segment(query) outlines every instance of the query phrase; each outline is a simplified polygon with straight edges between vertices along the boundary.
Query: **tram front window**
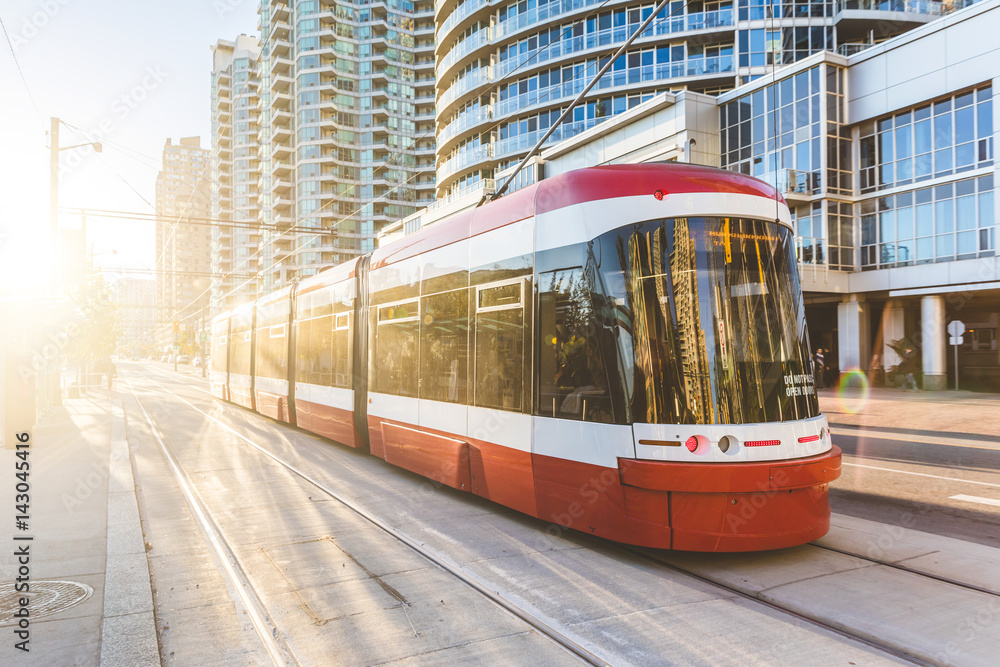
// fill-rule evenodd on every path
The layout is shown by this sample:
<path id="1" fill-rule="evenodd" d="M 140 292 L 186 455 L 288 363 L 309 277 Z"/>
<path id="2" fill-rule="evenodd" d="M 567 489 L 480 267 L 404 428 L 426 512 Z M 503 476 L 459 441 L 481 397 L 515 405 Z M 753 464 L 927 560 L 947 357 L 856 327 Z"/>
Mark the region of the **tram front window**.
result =
<path id="1" fill-rule="evenodd" d="M 734 424 L 803 419 L 819 414 L 810 366 L 805 317 L 791 230 L 774 222 L 737 218 L 676 218 L 629 225 L 600 237 L 600 278 L 607 296 L 614 302 L 620 381 L 634 423 Z"/>

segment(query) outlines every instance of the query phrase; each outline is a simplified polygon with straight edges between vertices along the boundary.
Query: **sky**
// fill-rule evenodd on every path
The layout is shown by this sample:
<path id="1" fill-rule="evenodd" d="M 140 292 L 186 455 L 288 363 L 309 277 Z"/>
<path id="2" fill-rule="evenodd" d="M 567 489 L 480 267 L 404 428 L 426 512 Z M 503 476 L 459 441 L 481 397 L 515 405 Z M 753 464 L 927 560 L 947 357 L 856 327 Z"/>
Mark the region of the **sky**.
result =
<path id="1" fill-rule="evenodd" d="M 256 35 L 257 0 L 3 0 L 0 14 L 24 78 L 23 83 L 10 48 L 0 34 L 0 280 L 30 281 L 52 254 L 49 245 L 49 118 L 55 116 L 64 121 L 60 131 L 61 148 L 101 140 L 104 152 L 97 154 L 90 148 L 61 151 L 59 206 L 154 213 L 155 182 L 165 139 L 200 135 L 202 147 L 210 147 L 210 98 L 211 46 L 221 39 L 233 40 L 239 34 Z M 94 263 L 105 267 L 155 268 L 153 223 L 87 217 L 87 244 L 93 248 Z M 80 228 L 80 217 L 61 213 L 59 226 Z"/>

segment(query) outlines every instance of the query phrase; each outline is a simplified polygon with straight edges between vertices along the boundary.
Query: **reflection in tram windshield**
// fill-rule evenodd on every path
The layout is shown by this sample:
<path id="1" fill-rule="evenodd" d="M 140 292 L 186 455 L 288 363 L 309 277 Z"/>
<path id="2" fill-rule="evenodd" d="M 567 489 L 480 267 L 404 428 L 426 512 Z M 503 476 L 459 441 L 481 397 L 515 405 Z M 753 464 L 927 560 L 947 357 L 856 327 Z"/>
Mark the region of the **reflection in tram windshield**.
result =
<path id="1" fill-rule="evenodd" d="M 808 345 L 801 292 L 796 271 L 791 231 L 773 222 L 733 218 L 681 218 L 636 224 L 610 232 L 600 238 L 601 283 L 614 304 L 622 387 L 634 422 L 655 423 L 733 424 L 802 419 L 819 414 L 808 362 Z"/>

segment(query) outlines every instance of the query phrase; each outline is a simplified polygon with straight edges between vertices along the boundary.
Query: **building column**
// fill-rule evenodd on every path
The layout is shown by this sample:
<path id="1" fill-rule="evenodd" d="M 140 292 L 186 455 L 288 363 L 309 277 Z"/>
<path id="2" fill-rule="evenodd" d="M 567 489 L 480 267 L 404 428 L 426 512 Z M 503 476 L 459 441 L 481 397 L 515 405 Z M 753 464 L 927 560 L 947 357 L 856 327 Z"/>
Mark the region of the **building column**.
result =
<path id="1" fill-rule="evenodd" d="M 838 326 L 839 368 L 841 373 L 855 369 L 866 369 L 870 360 L 869 315 L 867 304 L 852 295 L 849 300 L 838 304 Z"/>
<path id="2" fill-rule="evenodd" d="M 923 371 L 923 389 L 928 390 L 942 390 L 946 388 L 946 317 L 944 296 L 938 295 L 929 295 L 923 297 L 921 301 L 921 339 Z"/>
<path id="3" fill-rule="evenodd" d="M 901 357 L 888 345 L 893 341 L 905 338 L 905 312 L 900 302 L 896 301 L 889 301 L 884 308 L 882 316 L 882 337 L 883 341 L 882 358 L 883 368 L 888 369 L 901 363 Z"/>

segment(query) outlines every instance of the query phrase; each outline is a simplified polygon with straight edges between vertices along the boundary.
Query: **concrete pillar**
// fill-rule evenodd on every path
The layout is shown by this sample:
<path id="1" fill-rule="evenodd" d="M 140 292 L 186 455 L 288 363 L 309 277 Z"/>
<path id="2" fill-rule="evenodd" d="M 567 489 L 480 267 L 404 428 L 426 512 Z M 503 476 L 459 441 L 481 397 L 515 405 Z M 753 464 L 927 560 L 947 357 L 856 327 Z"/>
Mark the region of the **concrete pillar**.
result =
<path id="1" fill-rule="evenodd" d="M 899 301 L 889 301 L 884 308 L 882 318 L 882 334 L 883 340 L 882 359 L 883 367 L 887 369 L 900 363 L 901 359 L 889 345 L 892 341 L 901 339 L 905 337 L 905 313 Z"/>
<path id="2" fill-rule="evenodd" d="M 841 373 L 854 369 L 867 369 L 870 360 L 869 317 L 867 304 L 857 300 L 857 296 L 852 296 L 851 300 L 838 304 L 838 328 L 839 366 Z"/>
<path id="3" fill-rule="evenodd" d="M 944 296 L 939 295 L 929 295 L 923 297 L 921 301 L 921 339 L 923 371 L 923 389 L 928 390 L 942 390 L 946 388 L 946 374 L 947 370 L 946 357 L 946 317 Z"/>

